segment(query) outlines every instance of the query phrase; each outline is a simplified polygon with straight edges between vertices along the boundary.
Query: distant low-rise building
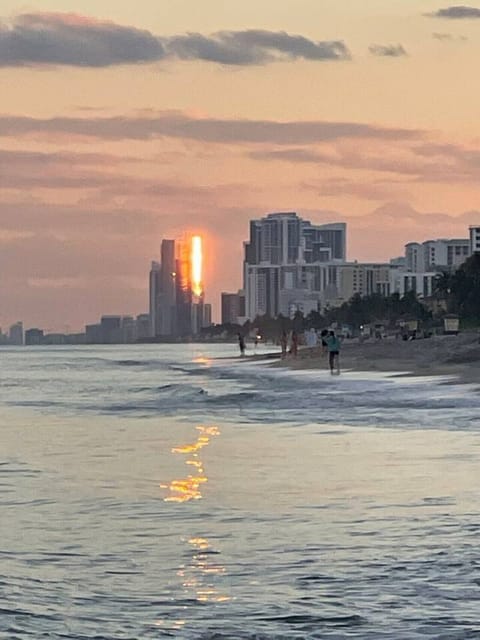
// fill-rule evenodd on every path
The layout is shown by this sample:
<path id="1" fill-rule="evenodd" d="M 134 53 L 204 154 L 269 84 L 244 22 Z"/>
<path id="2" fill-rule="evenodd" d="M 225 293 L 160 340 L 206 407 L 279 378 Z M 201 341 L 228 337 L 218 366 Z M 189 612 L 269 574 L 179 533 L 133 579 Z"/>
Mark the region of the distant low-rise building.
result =
<path id="1" fill-rule="evenodd" d="M 136 340 L 145 340 L 151 337 L 151 321 L 150 314 L 145 313 L 137 315 L 136 320 Z"/>
<path id="2" fill-rule="evenodd" d="M 387 263 L 351 263 L 338 266 L 338 297 L 344 301 L 348 301 L 355 295 L 365 296 L 373 294 L 379 294 L 385 296 L 391 295 L 391 280 L 390 275 L 393 269 L 391 265 Z"/>
<path id="3" fill-rule="evenodd" d="M 414 272 L 398 270 L 390 273 L 391 280 L 391 293 L 397 293 L 402 296 L 409 292 L 414 292 L 418 298 L 425 299 L 431 297 L 435 290 L 435 283 L 438 276 L 438 272 Z"/>
<path id="4" fill-rule="evenodd" d="M 136 323 L 134 318 L 130 316 L 123 316 L 121 319 L 121 339 L 122 343 L 127 344 L 131 344 L 135 342 L 136 338 Z"/>
<path id="5" fill-rule="evenodd" d="M 115 315 L 106 315 L 101 317 L 100 325 L 101 337 L 101 342 L 104 344 L 118 344 L 123 342 L 122 337 L 122 331 L 121 326 L 123 317 Z"/>
<path id="6" fill-rule="evenodd" d="M 17 322 L 10 327 L 9 332 L 8 340 L 11 345 L 20 346 L 24 344 L 24 331 L 22 322 Z"/>
<path id="7" fill-rule="evenodd" d="M 25 344 L 28 346 L 37 346 L 43 344 L 44 338 L 44 331 L 40 329 L 36 328 L 32 328 L 25 331 Z"/>
<path id="8" fill-rule="evenodd" d="M 422 243 L 413 242 L 409 243 L 405 246 L 405 265 L 407 270 L 414 273 L 428 272 L 446 270 L 453 270 L 459 267 L 472 254 L 471 245 L 471 239 L 448 239 L 428 240 Z"/>
<path id="9" fill-rule="evenodd" d="M 102 332 L 100 324 L 90 324 L 85 326 L 86 342 L 88 344 L 102 344 Z"/>
<path id="10" fill-rule="evenodd" d="M 203 323 L 202 328 L 207 328 L 211 326 L 212 324 L 212 307 L 210 303 L 205 303 L 203 309 Z"/>
<path id="11" fill-rule="evenodd" d="M 238 318 L 241 316 L 240 309 L 240 297 L 239 293 L 231 293 L 223 292 L 221 295 L 221 324 L 235 324 L 238 322 Z"/>

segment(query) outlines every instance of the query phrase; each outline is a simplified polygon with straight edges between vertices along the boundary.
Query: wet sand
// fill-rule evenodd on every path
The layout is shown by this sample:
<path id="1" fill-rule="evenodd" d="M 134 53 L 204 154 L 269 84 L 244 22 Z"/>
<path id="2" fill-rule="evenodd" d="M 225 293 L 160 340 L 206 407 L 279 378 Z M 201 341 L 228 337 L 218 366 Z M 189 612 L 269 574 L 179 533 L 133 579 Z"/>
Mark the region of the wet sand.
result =
<path id="1" fill-rule="evenodd" d="M 443 375 L 450 375 L 465 383 L 480 383 L 480 334 L 476 332 L 470 332 L 455 336 L 439 336 L 411 341 L 391 338 L 377 341 L 371 340 L 361 343 L 357 340 L 344 340 L 340 356 L 341 368 L 345 370 L 390 372 L 420 376 Z M 312 349 L 302 348 L 296 358 L 290 356 L 271 365 L 275 367 L 288 367 L 294 369 L 328 369 L 328 354 L 324 354 L 319 346 Z"/>

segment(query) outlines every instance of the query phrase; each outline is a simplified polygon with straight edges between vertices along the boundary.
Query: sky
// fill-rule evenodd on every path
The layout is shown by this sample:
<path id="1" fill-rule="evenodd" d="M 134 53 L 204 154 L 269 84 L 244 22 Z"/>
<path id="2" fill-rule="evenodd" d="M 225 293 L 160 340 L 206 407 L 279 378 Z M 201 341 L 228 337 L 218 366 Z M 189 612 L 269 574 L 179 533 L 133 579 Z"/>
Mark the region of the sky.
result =
<path id="1" fill-rule="evenodd" d="M 148 311 L 148 274 L 150 261 L 158 258 L 161 239 L 192 233 L 204 235 L 206 248 L 206 291 L 218 319 L 220 292 L 241 287 L 242 246 L 248 235 L 248 221 L 274 211 L 295 211 L 314 222 L 348 222 L 348 259 L 383 261 L 402 254 L 405 242 L 442 237 L 468 237 L 468 224 L 480 224 L 480 84 L 477 80 L 477 63 L 480 58 L 480 1 L 463 4 L 426 0 L 244 0 L 240 3 L 223 0 L 100 0 L 1 0 L 0 13 L 0 325 L 4 329 L 17 320 L 52 331 L 76 331 L 104 314 L 136 314 Z"/>

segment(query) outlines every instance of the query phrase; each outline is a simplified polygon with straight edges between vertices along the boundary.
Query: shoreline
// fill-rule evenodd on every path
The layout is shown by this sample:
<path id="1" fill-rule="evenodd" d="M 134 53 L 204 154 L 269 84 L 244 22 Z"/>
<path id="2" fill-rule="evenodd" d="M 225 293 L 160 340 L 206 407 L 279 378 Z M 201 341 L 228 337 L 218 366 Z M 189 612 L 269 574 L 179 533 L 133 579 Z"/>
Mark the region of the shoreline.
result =
<path id="1" fill-rule="evenodd" d="M 423 377 L 430 376 L 451 376 L 461 383 L 480 383 L 480 341 L 478 333 L 469 332 L 456 336 L 438 336 L 406 342 L 401 340 L 389 339 L 360 342 L 353 340 L 344 340 L 340 356 L 340 369 L 358 372 L 376 372 L 389 373 L 393 376 Z M 247 356 L 246 361 L 255 360 L 269 362 L 269 366 L 276 368 L 288 368 L 294 370 L 328 370 L 328 356 L 319 346 L 312 348 L 304 347 L 300 349 L 297 357 L 288 356 L 282 360 L 280 352 L 267 354 Z"/>

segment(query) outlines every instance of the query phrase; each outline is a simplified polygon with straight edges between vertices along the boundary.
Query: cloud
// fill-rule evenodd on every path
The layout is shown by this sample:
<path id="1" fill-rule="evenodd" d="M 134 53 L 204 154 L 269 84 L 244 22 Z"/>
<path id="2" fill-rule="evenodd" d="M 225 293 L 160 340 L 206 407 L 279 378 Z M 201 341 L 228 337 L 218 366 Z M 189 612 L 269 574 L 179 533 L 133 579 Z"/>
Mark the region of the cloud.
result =
<path id="1" fill-rule="evenodd" d="M 438 33 L 436 32 L 432 34 L 433 38 L 441 42 L 464 42 L 468 40 L 469 39 L 465 36 L 460 36 L 462 35 L 457 36 L 449 33 Z"/>
<path id="2" fill-rule="evenodd" d="M 459 5 L 461 6 L 451 6 L 425 15 L 432 17 L 448 19 L 480 19 L 480 9 L 472 7 Z"/>
<path id="3" fill-rule="evenodd" d="M 248 153 L 250 158 L 262 161 L 276 161 L 297 164 L 323 165 L 353 171 L 363 171 L 396 174 L 405 182 L 454 183 L 467 183 L 478 184 L 480 177 L 480 150 L 453 144 L 442 144 L 430 142 L 414 143 L 398 140 L 394 149 L 377 140 L 370 143 L 368 150 L 361 151 L 350 142 L 347 143 L 340 141 L 326 148 L 307 148 L 303 147 L 267 148 L 253 150 Z"/>
<path id="4" fill-rule="evenodd" d="M 152 62 L 164 59 L 166 52 L 161 40 L 145 30 L 117 25 L 112 22 L 101 21 L 73 14 L 47 13 L 18 15 L 10 24 L 0 24 L 0 66 L 65 65 L 83 67 L 106 67 L 114 65 Z"/>
<path id="5" fill-rule="evenodd" d="M 171 38 L 167 41 L 167 49 L 170 54 L 181 59 L 210 61 L 226 65 L 257 65 L 282 60 L 289 60 L 302 59 L 315 61 L 338 60 L 345 60 L 351 57 L 348 49 L 342 41 L 324 41 L 316 42 L 299 35 L 291 35 L 285 32 L 273 32 L 262 30 L 247 30 L 238 32 L 226 31 L 220 32 L 209 37 L 196 33 L 191 33 Z"/>
<path id="6" fill-rule="evenodd" d="M 373 201 L 387 201 L 393 198 L 400 199 L 410 199 L 412 196 L 405 188 L 404 184 L 399 185 L 394 182 L 384 182 L 377 180 L 370 182 L 363 180 L 350 180 L 346 178 L 334 178 L 322 181 L 317 184 L 306 182 L 302 184 L 303 188 L 317 193 L 319 197 L 323 198 L 328 197 L 338 198 L 340 196 L 350 196 L 358 199 Z"/>
<path id="7" fill-rule="evenodd" d="M 420 130 L 382 127 L 370 124 L 350 122 L 312 121 L 284 121 L 206 118 L 196 118 L 181 112 L 159 112 L 151 115 L 88 118 L 58 117 L 44 119 L 21 116 L 0 116 L 0 137 L 15 137 L 38 134 L 91 138 L 106 140 L 148 140 L 166 138 L 184 139 L 210 143 L 234 144 L 269 143 L 282 145 L 301 144 L 311 144 L 338 139 L 359 138 L 387 140 L 405 140 L 421 138 L 424 134 Z"/>
<path id="8" fill-rule="evenodd" d="M 83 189 L 98 188 L 108 184 L 116 185 L 121 188 L 123 181 L 129 179 L 119 174 L 119 168 L 130 163 L 139 163 L 137 159 L 120 157 L 102 153 L 44 152 L 21 150 L 0 149 L 0 188 L 9 189 L 23 189 L 38 188 L 58 190 L 65 189 Z"/>
<path id="9" fill-rule="evenodd" d="M 227 66 L 247 66 L 302 59 L 314 61 L 328 61 L 345 60 L 351 57 L 347 47 L 341 40 L 325 41 L 315 41 L 299 35 L 261 30 L 223 31 L 209 35 L 190 33 L 171 36 L 157 36 L 149 31 L 75 14 L 61 13 L 29 13 L 20 15 L 9 22 L 0 22 L 0 67 L 56 65 L 83 67 L 108 67 L 116 65 L 153 63 L 168 59 L 197 60 L 212 62 Z"/>
<path id="10" fill-rule="evenodd" d="M 369 50 L 372 55 L 382 57 L 397 57 L 408 56 L 407 52 L 403 46 L 399 44 L 400 45 L 373 45 L 369 47 Z"/>

